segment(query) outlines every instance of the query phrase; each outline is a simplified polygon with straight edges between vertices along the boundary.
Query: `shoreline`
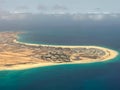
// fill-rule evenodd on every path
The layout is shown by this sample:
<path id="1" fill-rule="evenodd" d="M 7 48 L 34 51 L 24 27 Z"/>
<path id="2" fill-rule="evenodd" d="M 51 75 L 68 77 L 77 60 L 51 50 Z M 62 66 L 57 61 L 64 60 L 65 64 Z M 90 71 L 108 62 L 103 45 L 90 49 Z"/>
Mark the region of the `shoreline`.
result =
<path id="1" fill-rule="evenodd" d="M 96 48 L 107 49 L 115 51 L 115 50 L 105 47 L 101 46 L 93 45 L 54 45 L 50 44 L 52 45 L 46 44 L 36 44 L 23 42 L 19 41 L 15 39 L 12 41 L 15 43 L 31 46 L 37 46 L 50 47 L 55 47 L 60 48 L 58 47 L 65 48 L 79 48 L 86 47 L 91 48 L 89 47 L 94 48 Z M 116 52 L 117 52 L 117 51 L 116 50 Z"/>
<path id="2" fill-rule="evenodd" d="M 64 65 L 68 65 L 66 64 L 71 65 L 69 64 L 73 65 L 71 64 L 75 65 L 73 64 L 80 64 L 78 65 L 83 64 L 87 64 L 96 63 L 108 61 L 113 59 L 117 57 L 116 55 L 114 58 L 111 58 L 111 57 L 108 59 L 106 59 L 99 61 L 94 60 L 90 59 L 82 61 L 78 61 L 66 63 L 51 63 L 53 62 L 49 63 L 51 62 L 47 63 L 43 63 L 33 64 L 19 65 L 15 65 L 11 67 L 4 68 L 0 68 L 0 71 L 9 70 L 24 70 L 36 68 L 42 67 L 53 66 Z M 119 53 L 115 54 L 118 55 L 118 54 Z"/>
<path id="3" fill-rule="evenodd" d="M 119 53 L 119 52 L 116 51 L 108 48 L 97 46 L 86 46 L 88 45 L 84 46 L 86 45 L 82 46 L 77 46 L 79 45 L 75 46 L 73 46 L 69 45 L 71 46 L 57 45 L 52 45 L 38 44 L 34 44 L 21 42 L 16 39 L 19 38 L 18 35 L 20 33 L 16 33 L 18 34 L 15 34 L 15 37 L 12 42 L 18 45 L 26 45 L 26 47 L 29 46 L 40 46 L 46 48 L 50 47 L 57 48 L 61 48 L 65 49 L 68 48 L 72 49 L 73 47 L 73 49 L 78 48 L 85 48 L 89 49 L 90 48 L 99 49 L 106 53 L 104 56 L 105 57 L 95 59 L 85 58 L 84 59 L 79 61 L 65 62 L 60 63 L 52 62 L 44 62 L 46 61 L 39 62 L 35 61 L 37 62 L 34 64 L 31 62 L 32 63 L 21 64 L 10 66 L 0 67 L 0 71 L 3 70 L 23 70 L 27 69 L 40 67 L 51 66 L 57 65 L 72 64 L 83 64 L 87 63 L 85 64 L 90 63 L 101 62 L 111 60 L 117 57 Z M 26 60 L 31 58 L 29 58 L 29 57 L 27 58 L 28 59 L 24 58 Z M 22 60 L 21 57 L 20 59 Z"/>
<path id="4" fill-rule="evenodd" d="M 88 64 L 93 63 L 102 62 L 106 61 L 111 60 L 117 57 L 119 53 L 117 51 L 103 47 L 97 46 L 86 46 L 88 45 L 84 46 L 71 46 L 57 45 L 52 45 L 38 44 L 34 44 L 28 43 L 20 42 L 15 39 L 14 42 L 17 43 L 26 45 L 35 46 L 41 46 L 45 47 L 43 46 L 48 47 L 54 47 L 69 48 L 82 48 L 80 47 L 84 48 L 82 47 L 89 48 L 98 48 L 104 50 L 104 51 L 109 50 L 109 52 L 113 55 L 109 56 L 109 58 L 104 59 L 100 61 L 90 59 L 82 61 L 78 61 L 66 63 L 44 63 L 36 64 L 32 65 L 34 64 L 26 65 L 22 65 L 24 66 L 20 65 L 19 67 L 19 65 L 15 67 L 13 67 L 9 69 L 6 70 L 14 70 L 12 69 L 17 70 L 23 70 L 32 68 L 36 68 L 50 66 L 62 65 L 69 64 Z"/>

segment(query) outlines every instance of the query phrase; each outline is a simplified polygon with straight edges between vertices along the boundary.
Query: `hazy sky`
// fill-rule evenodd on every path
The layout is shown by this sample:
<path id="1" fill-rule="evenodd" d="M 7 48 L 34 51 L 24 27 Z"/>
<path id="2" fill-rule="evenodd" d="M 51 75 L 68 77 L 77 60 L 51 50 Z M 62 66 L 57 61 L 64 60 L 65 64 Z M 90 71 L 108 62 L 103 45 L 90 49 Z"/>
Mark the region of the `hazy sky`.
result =
<path id="1" fill-rule="evenodd" d="M 11 12 L 92 12 L 98 10 L 96 11 L 102 12 L 100 11 L 111 12 L 120 12 L 120 0 L 0 0 L 0 9 L 3 10 L 7 10 Z"/>
<path id="2" fill-rule="evenodd" d="M 36 28 L 39 30 L 43 30 L 45 26 L 46 27 L 67 26 L 77 25 L 81 27 L 85 26 L 89 26 L 93 27 L 97 25 L 96 24 L 100 26 L 113 26 L 113 24 L 116 28 L 116 24 L 118 27 L 120 22 L 120 14 L 116 13 L 101 13 L 93 14 L 95 13 L 83 14 L 78 14 L 80 13 L 74 14 L 59 14 L 57 13 L 66 12 L 72 13 L 75 12 L 92 12 L 97 11 L 102 12 L 100 11 L 109 12 L 120 12 L 120 0 L 0 0 L 0 30 L 30 30 Z M 42 14 L 38 12 L 47 13 L 56 13 L 54 14 Z"/>

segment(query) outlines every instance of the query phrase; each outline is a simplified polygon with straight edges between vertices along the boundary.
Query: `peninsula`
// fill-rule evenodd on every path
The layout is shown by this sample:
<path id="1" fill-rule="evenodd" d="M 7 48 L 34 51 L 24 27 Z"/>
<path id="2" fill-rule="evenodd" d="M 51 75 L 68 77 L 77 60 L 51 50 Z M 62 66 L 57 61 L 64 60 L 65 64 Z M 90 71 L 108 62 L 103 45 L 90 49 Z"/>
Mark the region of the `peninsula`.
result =
<path id="1" fill-rule="evenodd" d="M 0 32 L 0 70 L 18 70 L 32 68 L 46 66 L 52 65 L 67 64 L 76 64 L 85 63 L 100 62 L 113 59 L 114 58 L 118 55 L 118 52 L 115 51 L 107 48 L 96 46 L 62 46 L 50 45 L 34 44 L 30 44 L 17 41 L 18 37 L 18 34 L 23 34 L 20 32 Z"/>

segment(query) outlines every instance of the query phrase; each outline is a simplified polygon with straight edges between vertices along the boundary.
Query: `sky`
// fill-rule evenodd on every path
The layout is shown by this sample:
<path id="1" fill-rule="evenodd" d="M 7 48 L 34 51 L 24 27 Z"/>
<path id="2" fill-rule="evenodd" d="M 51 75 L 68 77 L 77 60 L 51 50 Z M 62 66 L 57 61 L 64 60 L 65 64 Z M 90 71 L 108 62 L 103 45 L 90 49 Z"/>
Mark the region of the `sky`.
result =
<path id="1" fill-rule="evenodd" d="M 81 27 L 86 26 L 86 25 L 89 26 L 94 27 L 96 23 L 97 24 L 101 26 L 107 24 L 106 26 L 110 26 L 114 24 L 114 26 L 118 25 L 120 22 L 120 0 L 0 0 L 0 31 L 3 30 L 25 30 L 37 28 L 41 30 L 41 28 L 48 27 L 64 26 L 68 26 L 77 25 Z M 93 13 L 88 13 L 88 12 L 92 12 Z M 95 12 L 99 12 L 99 13 L 95 13 Z M 105 13 L 100 13 L 102 12 L 104 12 Z M 71 13 L 73 14 L 70 14 Z"/>
<path id="2" fill-rule="evenodd" d="M 43 12 L 41 13 L 45 13 L 62 12 L 73 13 L 77 12 L 81 13 L 90 12 L 97 12 L 95 11 L 100 12 L 120 12 L 120 0 L 0 0 L 0 9 L 3 10 L 4 10 L 15 13 L 23 12 L 36 13 Z"/>

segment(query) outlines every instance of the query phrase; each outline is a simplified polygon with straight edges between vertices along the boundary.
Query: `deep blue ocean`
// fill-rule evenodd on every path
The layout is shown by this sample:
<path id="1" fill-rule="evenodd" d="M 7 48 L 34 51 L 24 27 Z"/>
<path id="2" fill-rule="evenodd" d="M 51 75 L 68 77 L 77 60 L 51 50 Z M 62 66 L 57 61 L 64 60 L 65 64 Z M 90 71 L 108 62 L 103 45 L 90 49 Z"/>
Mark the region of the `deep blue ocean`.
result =
<path id="1" fill-rule="evenodd" d="M 115 58 L 115 59 L 103 62 L 91 63 L 87 64 L 83 64 L 63 65 L 51 66 L 36 68 L 26 70 L 16 71 L 0 71 L 0 90 L 120 90 L 120 56 L 119 56 Z M 120 26 L 118 22 L 114 23 L 114 24 L 111 22 L 108 24 L 101 22 L 97 24 L 95 23 L 97 22 L 90 22 L 86 26 L 86 24 L 82 25 L 77 22 L 76 23 L 69 25 L 57 25 L 53 26 L 53 25 L 49 26 L 37 27 L 33 29 L 24 31 L 27 32 L 20 35 L 18 40 L 23 42 L 41 44 L 62 45 L 94 45 L 101 46 L 113 49 L 119 52 L 120 50 Z M 92 25 L 90 24 L 93 23 Z"/>

